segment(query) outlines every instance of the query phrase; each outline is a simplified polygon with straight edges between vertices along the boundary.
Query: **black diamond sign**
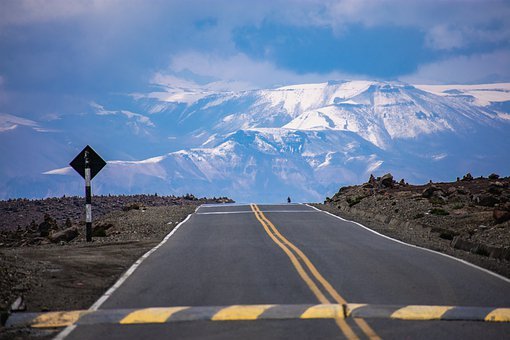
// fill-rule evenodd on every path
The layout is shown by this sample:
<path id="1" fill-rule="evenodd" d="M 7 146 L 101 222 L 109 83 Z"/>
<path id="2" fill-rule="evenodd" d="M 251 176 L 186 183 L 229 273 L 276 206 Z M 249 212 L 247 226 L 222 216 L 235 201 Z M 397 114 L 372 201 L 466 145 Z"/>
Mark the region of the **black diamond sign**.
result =
<path id="1" fill-rule="evenodd" d="M 91 180 L 106 164 L 106 163 L 88 144 L 73 160 L 69 165 L 80 174 L 85 179 L 85 153 L 88 152 L 89 161 L 91 172 Z"/>

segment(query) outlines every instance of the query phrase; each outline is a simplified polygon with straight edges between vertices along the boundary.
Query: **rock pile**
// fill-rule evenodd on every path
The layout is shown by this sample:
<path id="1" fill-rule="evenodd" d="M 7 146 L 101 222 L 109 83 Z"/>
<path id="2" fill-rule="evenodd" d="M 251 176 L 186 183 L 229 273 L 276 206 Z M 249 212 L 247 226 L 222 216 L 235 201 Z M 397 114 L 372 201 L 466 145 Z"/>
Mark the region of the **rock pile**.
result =
<path id="1" fill-rule="evenodd" d="M 16 230 L 5 230 L 0 232 L 0 246 L 8 247 L 23 246 L 29 246 L 53 243 L 68 242 L 79 236 L 78 226 L 73 224 L 69 219 L 63 226 L 59 226 L 54 218 L 49 214 L 45 214 L 43 221 L 38 224 L 33 220 L 29 226 L 24 230 L 18 227 Z"/>
<path id="2" fill-rule="evenodd" d="M 0 202 L 0 247 L 34 246 L 53 243 L 62 244 L 75 240 L 84 229 L 84 199 L 79 197 L 63 197 L 61 198 L 52 198 L 41 200 L 13 199 Z M 160 196 L 156 195 L 108 196 L 95 196 L 93 202 L 93 213 L 95 222 L 106 214 L 117 211 L 144 210 L 148 207 L 167 206 L 178 206 L 195 205 L 205 203 L 228 203 L 233 202 L 230 198 L 223 197 L 210 199 L 206 198 L 198 198 L 191 194 L 180 197 L 172 196 Z M 97 224 L 93 223 L 93 237 L 100 237 L 109 236 L 113 229 L 113 224 Z"/>

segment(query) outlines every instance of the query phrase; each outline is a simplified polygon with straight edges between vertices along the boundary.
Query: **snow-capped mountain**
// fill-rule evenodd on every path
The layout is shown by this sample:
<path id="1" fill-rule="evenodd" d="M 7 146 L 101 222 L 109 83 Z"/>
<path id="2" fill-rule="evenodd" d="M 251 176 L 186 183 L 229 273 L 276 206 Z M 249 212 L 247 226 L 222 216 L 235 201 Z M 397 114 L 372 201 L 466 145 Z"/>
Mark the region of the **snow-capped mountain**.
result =
<path id="1" fill-rule="evenodd" d="M 110 160 L 108 166 L 94 180 L 96 193 L 127 193 L 136 192 L 181 193 L 192 192 L 197 195 L 227 195 L 242 201 L 281 201 L 288 196 L 304 201 L 319 200 L 336 191 L 340 185 L 358 183 L 367 179 L 370 173 L 379 174 L 388 171 L 411 182 L 434 180 L 450 180 L 469 171 L 477 175 L 486 175 L 495 171 L 507 175 L 510 171 L 510 162 L 507 151 L 510 140 L 510 84 L 443 86 L 416 86 L 395 82 L 345 81 L 289 86 L 272 89 L 245 91 L 194 92 L 188 88 L 167 88 L 166 92 L 137 95 L 129 110 L 121 108 L 106 108 L 98 103 L 92 103 L 93 113 L 79 119 L 90 119 L 100 126 L 94 136 L 101 147 L 96 150 Z M 34 175 L 30 182 L 32 196 L 81 193 L 80 178 L 62 162 L 61 166 L 50 167 L 41 175 Z M 19 188 L 22 179 L 10 176 L 9 180 L 1 185 L 1 196 L 8 197 Z M 103 132 L 113 125 L 125 126 L 116 130 L 120 143 L 105 143 L 108 133 Z M 33 122 L 25 127 L 40 139 L 41 123 Z M 10 128 L 0 131 L 14 135 L 16 128 Z M 47 131 L 53 141 L 60 138 Z M 74 146 L 76 153 L 84 145 Z M 128 153 L 135 149 L 136 155 Z"/>

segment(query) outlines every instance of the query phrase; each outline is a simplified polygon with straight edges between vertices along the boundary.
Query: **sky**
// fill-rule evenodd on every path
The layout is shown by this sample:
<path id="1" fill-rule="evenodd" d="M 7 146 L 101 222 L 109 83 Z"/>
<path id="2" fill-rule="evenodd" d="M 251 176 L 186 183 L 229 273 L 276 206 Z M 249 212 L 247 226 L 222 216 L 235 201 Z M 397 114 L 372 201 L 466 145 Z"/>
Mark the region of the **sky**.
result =
<path id="1" fill-rule="evenodd" d="M 415 84 L 434 84 L 510 82 L 510 1 L 476 0 L 451 1 L 371 0 L 265 0 L 257 1 L 231 0 L 187 1 L 139 0 L 1 0 L 0 8 L 0 113 L 14 115 L 28 119 L 50 120 L 63 114 L 92 107 L 90 103 L 103 102 L 105 96 L 144 93 L 161 86 L 194 86 L 211 90 L 239 90 L 272 87 L 291 84 L 346 79 L 398 80 Z"/>

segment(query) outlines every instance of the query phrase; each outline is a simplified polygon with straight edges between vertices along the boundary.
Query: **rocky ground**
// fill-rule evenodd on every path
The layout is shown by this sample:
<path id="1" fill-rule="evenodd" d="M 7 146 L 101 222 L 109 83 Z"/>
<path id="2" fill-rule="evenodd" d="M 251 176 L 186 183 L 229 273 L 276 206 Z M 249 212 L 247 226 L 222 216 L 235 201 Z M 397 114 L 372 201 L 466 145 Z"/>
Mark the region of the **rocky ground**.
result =
<path id="1" fill-rule="evenodd" d="M 342 187 L 339 192 L 318 207 L 346 218 L 357 221 L 382 233 L 409 243 L 436 250 L 464 259 L 510 278 L 510 177 L 501 178 L 494 173 L 487 178 L 474 178 L 469 174 L 450 183 L 430 183 L 423 185 L 409 185 L 403 180 L 396 182 L 390 174 L 378 178 L 371 176 L 367 183 L 358 186 Z"/>
<path id="2" fill-rule="evenodd" d="M 143 254 L 154 246 L 200 204 L 230 202 L 227 198 L 213 199 L 198 199 L 190 195 L 183 197 L 162 197 L 146 195 L 133 196 L 105 196 L 95 200 L 93 242 L 85 242 L 85 228 L 83 223 L 75 221 L 82 217 L 83 204 L 73 204 L 84 200 L 74 197 L 39 200 L 13 200 L 0 202 L 1 219 L 0 224 L 0 311 L 6 311 L 13 307 L 22 311 L 43 311 L 84 309 L 88 308 Z M 54 331 L 42 331 L 24 329 L 8 330 L 0 330 L 0 339 L 21 339 L 28 338 L 41 339 L 50 338 L 55 335 Z"/>

